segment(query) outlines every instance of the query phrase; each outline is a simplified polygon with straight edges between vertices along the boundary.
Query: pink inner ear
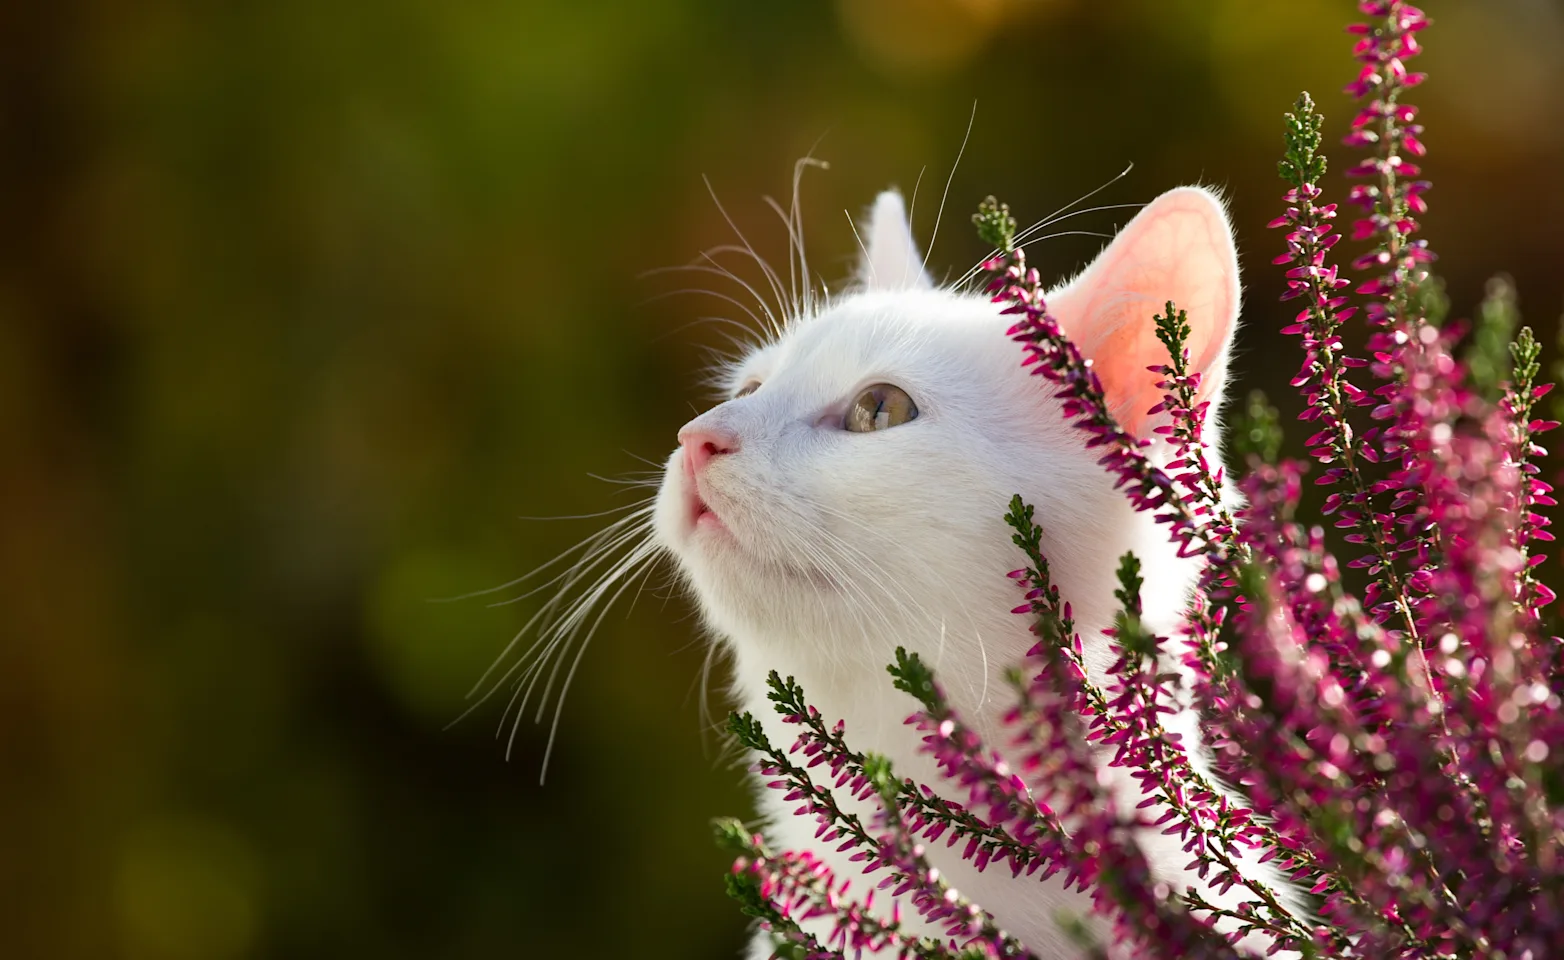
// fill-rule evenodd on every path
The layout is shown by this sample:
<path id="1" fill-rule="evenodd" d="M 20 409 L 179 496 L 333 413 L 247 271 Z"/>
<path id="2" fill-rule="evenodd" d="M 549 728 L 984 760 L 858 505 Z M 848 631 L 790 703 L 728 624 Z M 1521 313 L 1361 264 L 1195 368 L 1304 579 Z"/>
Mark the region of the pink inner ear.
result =
<path id="1" fill-rule="evenodd" d="M 1050 310 L 1091 361 L 1106 391 L 1110 409 L 1124 427 L 1144 437 L 1149 427 L 1146 411 L 1162 399 L 1155 383 L 1161 378 L 1146 368 L 1168 362 L 1167 350 L 1155 336 L 1154 316 L 1161 313 L 1168 300 L 1187 313 L 1191 334 L 1188 343 L 1192 368 L 1203 373 L 1200 400 L 1216 397 L 1224 378 L 1227 347 L 1235 328 L 1239 293 L 1236 254 L 1226 218 L 1214 196 L 1201 189 L 1183 188 L 1165 194 L 1142 210 L 1077 281 L 1049 301 Z"/>

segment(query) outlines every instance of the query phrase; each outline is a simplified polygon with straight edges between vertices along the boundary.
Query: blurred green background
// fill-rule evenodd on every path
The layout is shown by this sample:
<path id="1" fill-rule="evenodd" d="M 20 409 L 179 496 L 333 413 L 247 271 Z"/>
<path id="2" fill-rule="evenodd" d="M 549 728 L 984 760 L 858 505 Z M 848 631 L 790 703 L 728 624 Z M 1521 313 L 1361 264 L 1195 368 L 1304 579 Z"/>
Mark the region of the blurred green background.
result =
<path id="1" fill-rule="evenodd" d="M 705 650 L 686 601 L 660 577 L 603 621 L 566 702 L 546 786 L 537 783 L 548 727 L 523 726 L 507 763 L 495 703 L 454 725 L 468 689 L 539 603 L 428 602 L 512 580 L 599 528 L 603 520 L 534 522 L 519 517 L 597 513 L 637 495 L 607 482 L 666 456 L 678 426 L 705 402 L 697 374 L 724 331 L 697 318 L 743 313 L 714 298 L 662 295 L 719 280 L 644 274 L 732 240 L 701 175 L 763 254 L 786 263 L 785 235 L 761 197 L 789 197 L 792 162 L 813 148 L 832 168 L 806 175 L 802 201 L 814 263 L 828 281 L 847 277 L 855 245 L 846 221 L 886 185 L 921 183 L 915 221 L 925 240 L 975 100 L 978 112 L 929 263 L 954 277 L 981 254 L 965 219 L 980 196 L 998 192 L 1025 221 L 1136 167 L 1097 200 L 1128 203 L 1194 180 L 1229 190 L 1249 287 L 1237 385 L 1284 391 L 1298 354 L 1279 338 L 1278 236 L 1262 227 L 1279 209 L 1280 114 L 1305 87 L 1321 102 L 1334 143 L 1351 112 L 1338 90 L 1352 76 L 1345 0 L 794 0 L 778 3 L 695 0 L 248 2 L 54 0 L 0 9 L 0 957 L 202 960 L 254 957 L 735 957 L 744 924 L 725 899 L 707 818 L 749 811 L 740 772 L 702 721 Z M 1514 275 L 1525 314 L 1551 348 L 1564 297 L 1564 5 L 1546 0 L 1432 1 L 1423 104 L 1433 189 L 1426 224 L 1458 316 L 1469 316 L 1492 273 Z M 1078 268 L 1103 241 L 1067 236 L 1033 248 L 1034 261 L 1056 277 Z M 1071 227 L 1110 232 L 1126 212 L 1079 217 Z M 722 716 L 720 668 L 705 705 Z"/>

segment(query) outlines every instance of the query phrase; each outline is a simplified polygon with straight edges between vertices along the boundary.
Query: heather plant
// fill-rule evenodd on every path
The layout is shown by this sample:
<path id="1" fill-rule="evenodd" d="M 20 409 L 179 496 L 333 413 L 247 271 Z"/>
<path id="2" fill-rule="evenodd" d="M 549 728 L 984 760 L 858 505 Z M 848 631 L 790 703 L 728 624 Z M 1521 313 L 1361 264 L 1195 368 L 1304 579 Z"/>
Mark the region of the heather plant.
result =
<path id="1" fill-rule="evenodd" d="M 1154 437 L 1136 437 L 1114 418 L 1096 373 L 1050 312 L 1007 207 L 988 199 L 973 220 L 995 252 L 982 266 L 992 298 L 1012 317 L 1018 364 L 1029 367 L 1133 505 L 1163 523 L 1180 553 L 1204 562 L 1177 637 L 1156 636 L 1141 620 L 1141 562 L 1127 553 L 1119 566 L 1114 663 L 1100 675 L 1089 672 L 1068 600 L 1054 583 L 1032 508 L 1016 496 L 1006 517 L 1017 552 L 1015 615 L 1028 618 L 1037 643 L 1010 672 L 1008 764 L 953 708 L 933 670 L 915 654 L 899 649 L 886 681 L 908 695 L 908 717 L 956 797 L 898 775 L 885 758 L 855 751 L 845 725 L 821 714 L 795 680 L 772 673 L 769 698 L 796 741 L 774 744 L 751 714 L 734 714 L 730 726 L 766 781 L 864 869 L 864 878 L 840 876 L 808 852 L 778 850 L 734 820 L 718 823 L 719 838 L 736 855 L 727 890 L 774 938 L 776 956 L 820 960 L 875 951 L 899 957 L 984 958 L 1033 955 L 928 864 L 924 848 L 944 842 L 982 870 L 1008 869 L 1017 884 L 1057 875 L 1090 895 L 1095 918 L 1065 919 L 1087 956 L 1235 957 L 1261 938 L 1271 951 L 1316 958 L 1548 958 L 1564 943 L 1564 644 L 1546 629 L 1553 592 L 1537 579 L 1552 488 L 1538 476 L 1539 436 L 1558 424 L 1538 417 L 1540 349 L 1504 279 L 1492 283 L 1467 346 L 1462 325 L 1443 323 L 1442 294 L 1418 220 L 1426 209 L 1418 110 L 1403 99 L 1424 77 L 1408 69 L 1428 20 L 1400 0 L 1366 0 L 1368 23 L 1351 26 L 1360 73 L 1346 90 L 1361 104 L 1345 143 L 1361 151 L 1346 208 L 1325 200 L 1321 113 L 1306 93 L 1284 117 L 1282 252 L 1278 255 L 1302 360 L 1291 385 L 1301 394 L 1310 463 L 1279 459 L 1279 423 L 1263 395 L 1250 398 L 1233 440 L 1246 465 L 1236 483 L 1213 464 L 1207 414 L 1178 303 L 1149 318 L 1166 350 Z M 1236 908 L 1159 880 L 1135 838 L 1149 826 L 1180 838 L 1193 870 L 1213 889 L 1246 892 Z M 1197 708 L 1214 759 L 1206 766 L 1162 722 L 1185 698 Z M 1126 770 L 1145 799 L 1128 810 L 1098 776 L 1103 766 Z M 1335 220 L 1351 209 L 1350 239 L 1367 247 L 1343 269 Z M 1306 480 L 1326 492 L 1314 518 L 1300 505 Z M 944 933 L 913 935 L 901 919 L 914 913 Z M 865 818 L 842 806 L 848 797 L 877 811 Z"/>

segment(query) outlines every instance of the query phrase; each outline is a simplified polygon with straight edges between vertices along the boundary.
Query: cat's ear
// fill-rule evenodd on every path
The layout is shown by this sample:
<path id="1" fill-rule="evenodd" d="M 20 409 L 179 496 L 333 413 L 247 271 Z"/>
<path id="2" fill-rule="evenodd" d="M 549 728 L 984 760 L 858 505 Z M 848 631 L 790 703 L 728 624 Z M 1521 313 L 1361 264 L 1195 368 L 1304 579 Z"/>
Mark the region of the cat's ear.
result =
<path id="1" fill-rule="evenodd" d="M 860 233 L 863 251 L 858 273 L 859 282 L 865 290 L 927 289 L 933 286 L 923 267 L 923 259 L 917 250 L 901 194 L 892 188 L 881 193 L 877 198 Z"/>
<path id="2" fill-rule="evenodd" d="M 1163 312 L 1167 300 L 1186 313 L 1191 332 L 1187 343 L 1193 369 L 1203 374 L 1197 399 L 1219 401 L 1225 384 L 1228 358 L 1240 306 L 1239 270 L 1231 228 L 1220 199 L 1207 189 L 1188 187 L 1171 190 L 1145 206 L 1085 271 L 1063 291 L 1048 298 L 1049 310 L 1092 363 L 1103 385 L 1111 411 L 1123 427 L 1140 436 L 1149 434 L 1148 411 L 1163 398 L 1155 385 L 1161 378 L 1146 368 L 1169 362 L 1167 350 L 1155 335 L 1154 316 Z"/>

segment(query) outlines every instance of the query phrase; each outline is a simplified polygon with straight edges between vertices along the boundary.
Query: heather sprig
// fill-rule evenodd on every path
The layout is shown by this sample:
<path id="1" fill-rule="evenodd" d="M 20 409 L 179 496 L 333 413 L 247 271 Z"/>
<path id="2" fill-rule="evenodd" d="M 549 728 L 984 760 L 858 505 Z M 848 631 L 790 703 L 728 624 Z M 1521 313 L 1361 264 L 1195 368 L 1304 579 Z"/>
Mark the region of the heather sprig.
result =
<path id="1" fill-rule="evenodd" d="M 1219 635 L 1228 613 L 1222 602 L 1232 598 L 1236 567 L 1248 561 L 1248 549 L 1237 536 L 1233 516 L 1224 500 L 1222 468 L 1210 466 L 1204 433 L 1210 401 L 1198 399 L 1203 374 L 1191 368 L 1188 344 L 1191 331 L 1185 313 L 1169 301 L 1163 314 L 1153 317 L 1156 335 L 1167 351 L 1171 362 L 1151 369 L 1163 378 L 1156 383 L 1164 398 L 1147 413 L 1166 413 L 1169 422 L 1152 429 L 1171 443 L 1173 454 L 1166 467 L 1185 491 L 1184 500 L 1201 520 L 1200 539 L 1205 545 L 1206 561 L 1186 611 L 1183 630 L 1193 649 L 1192 656 L 1208 667 L 1215 664 L 1216 653 L 1222 646 Z"/>
<path id="2" fill-rule="evenodd" d="M 864 950 L 892 949 L 898 956 L 923 960 L 992 960 L 992 955 L 979 948 L 963 948 L 925 938 L 914 938 L 902 933 L 900 919 L 882 920 L 870 911 L 869 905 L 848 899 L 851 881 L 837 878 L 831 868 L 806 851 L 771 851 L 760 834 L 750 834 L 737 820 L 721 820 L 715 823 L 720 845 L 736 856 L 726 881 L 727 890 L 745 915 L 755 918 L 773 938 L 773 956 L 783 960 L 842 960 L 861 956 Z M 830 920 L 833 929 L 824 942 L 801 927 L 800 922 L 824 917 Z"/>
<path id="3" fill-rule="evenodd" d="M 1164 376 L 1160 389 L 1171 390 L 1151 412 L 1166 412 L 1173 424 L 1174 456 L 1165 470 L 1146 456 L 1150 440 L 1136 438 L 1120 425 L 1109 410 L 1102 384 L 1095 371 L 1048 311 L 1039 274 L 1026 265 L 1025 252 L 1014 243 L 1015 222 L 1007 207 L 989 196 L 973 217 L 982 238 L 1001 251 L 982 265 L 989 278 L 988 289 L 995 302 L 1009 304 L 1000 312 L 1020 318 L 1006 333 L 1023 346 L 1025 365 L 1054 384 L 1062 415 L 1085 435 L 1085 446 L 1099 453 L 1098 460 L 1137 509 L 1151 513 L 1168 528 L 1180 556 L 1202 556 L 1206 562 L 1191 601 L 1185 629 L 1197 659 L 1214 669 L 1226 610 L 1218 604 L 1231 586 L 1238 547 L 1220 498 L 1221 481 L 1206 464 L 1201 433 L 1206 407 L 1194 400 L 1200 374 L 1190 371 L 1184 345 L 1189 329 L 1170 326 L 1158 332 L 1174 343 L 1171 365 L 1153 368 Z M 1168 304 L 1168 324 L 1174 323 L 1175 306 Z M 1177 480 L 1166 471 L 1182 470 Z"/>
<path id="4" fill-rule="evenodd" d="M 1377 571 L 1388 595 L 1382 598 L 1373 587 L 1365 594 L 1366 605 L 1385 621 L 1395 612 L 1408 621 L 1406 642 L 1419 644 L 1421 627 L 1406 591 L 1427 592 L 1426 572 L 1438 564 L 1439 535 L 1420 485 L 1419 435 L 1436 430 L 1437 406 L 1419 402 L 1414 377 L 1448 378 L 1449 372 L 1419 356 L 1441 338 L 1422 308 L 1429 264 L 1434 258 L 1425 240 L 1412 238 L 1420 227 L 1415 217 L 1426 211 L 1427 182 L 1413 179 L 1422 173 L 1411 158 L 1425 154 L 1416 108 L 1400 98 L 1426 78 L 1407 69 L 1406 62 L 1421 52 L 1418 34 L 1429 25 L 1421 10 L 1401 0 L 1362 0 L 1358 8 L 1375 20 L 1348 28 L 1359 37 L 1353 55 L 1364 65 L 1346 92 L 1363 102 L 1344 143 L 1368 149 L 1369 155 L 1347 171 L 1349 176 L 1369 180 L 1352 188 L 1348 198 L 1366 214 L 1354 223 L 1354 239 L 1374 241 L 1371 249 L 1353 261 L 1353 269 L 1376 273 L 1355 291 L 1366 298 L 1366 317 L 1373 331 L 1368 343 L 1371 372 L 1383 383 L 1372 392 L 1380 399 L 1371 416 L 1383 425 L 1364 441 L 1377 446 L 1380 458 L 1398 466 L 1370 492 L 1391 494 L 1387 502 L 1374 505 L 1379 527 L 1397 540 L 1395 551 L 1407 556 L 1407 576 L 1402 584 L 1391 580 L 1376 541 Z"/>
<path id="5" fill-rule="evenodd" d="M 1109 679 L 1105 711 L 1092 718 L 1094 742 L 1114 750 L 1109 766 L 1129 768 L 1143 798 L 1138 807 L 1161 813 L 1152 824 L 1180 837 L 1197 875 L 1223 894 L 1236 885 L 1250 894 L 1237 910 L 1220 909 L 1186 893 L 1182 897 L 1190 908 L 1234 920 L 1239 934 L 1262 929 L 1280 943 L 1294 947 L 1310 941 L 1309 929 L 1281 901 L 1279 894 L 1258 877 L 1246 875 L 1239 865 L 1245 851 L 1278 850 L 1280 839 L 1256 819 L 1248 808 L 1219 790 L 1193 764 L 1180 734 L 1167 731 L 1160 718 L 1175 714 L 1179 675 L 1171 658 L 1162 655 L 1167 641 L 1147 629 L 1141 618 L 1140 563 L 1132 553 L 1121 558 L 1115 595 L 1122 605 L 1112 632 L 1120 655 L 1107 672 Z"/>
<path id="6" fill-rule="evenodd" d="M 1504 386 L 1498 403 L 1507 421 L 1509 433 L 1506 446 L 1506 463 L 1521 474 L 1511 512 L 1514 517 L 1513 546 L 1520 555 L 1521 571 L 1515 582 L 1515 599 L 1520 616 L 1535 621 L 1543 607 L 1554 601 L 1554 592 L 1535 578 L 1534 570 L 1543 558 L 1533 553 L 1533 541 L 1554 541 L 1554 536 L 1546 529 L 1552 521 L 1537 511 L 1555 504 L 1552 485 L 1539 478 L 1540 468 L 1534 460 L 1546 455 L 1546 450 L 1536 443 L 1537 436 L 1558 426 L 1557 422 L 1533 417 L 1536 403 L 1552 390 L 1553 384 L 1536 384 L 1541 348 L 1529 327 L 1522 327 L 1515 341 L 1510 344 L 1511 378 Z"/>
<path id="7" fill-rule="evenodd" d="M 1317 527 L 1306 531 L 1290 519 L 1299 494 L 1299 471 L 1285 463 L 1255 471 L 1245 481 L 1244 535 L 1261 563 L 1243 571 L 1253 603 L 1241 614 L 1237 655 L 1248 700 L 1231 704 L 1223 725 L 1244 744 L 1265 743 L 1272 747 L 1263 761 L 1224 766 L 1281 834 L 1280 846 L 1295 855 L 1288 865 L 1297 881 L 1326 896 L 1324 915 L 1339 928 L 1372 938 L 1386 936 L 1384 910 L 1399 899 L 1404 914 L 1442 909 L 1431 892 L 1420 887 L 1398 896 L 1394 893 L 1408 862 L 1426 856 L 1427 838 L 1409 833 L 1402 816 L 1386 803 L 1392 787 L 1406 788 L 1411 772 L 1441 769 L 1439 715 L 1407 666 L 1408 648 L 1390 640 L 1341 588 L 1339 570 Z M 1415 928 L 1397 919 L 1400 938 L 1416 940 Z"/>
<path id="8" fill-rule="evenodd" d="M 973 808 L 985 810 L 991 820 L 1006 824 L 1013 835 L 1037 848 L 1042 859 L 1064 869 L 1065 884 L 1092 891 L 1094 908 L 1113 919 L 1116 942 L 1137 944 L 1147 958 L 1231 958 L 1237 956 L 1225 940 L 1190 914 L 1181 899 L 1155 879 L 1136 838 L 1138 819 L 1121 816 L 1096 774 L 1096 764 L 1068 690 L 1079 680 L 1060 659 L 1047 666 L 1058 669 L 1056 682 L 1042 679 L 1051 674 L 1046 667 L 1038 682 L 1028 683 L 1014 670 L 1010 676 L 1019 700 L 1004 720 L 1019 732 L 1014 742 L 1025 750 L 1019 771 L 985 748 L 980 738 L 961 722 L 925 665 L 916 656 L 899 649 L 892 670 L 898 688 L 914 694 L 925 708 L 909 719 L 925 736 L 925 746 L 949 778 L 969 792 Z M 1054 810 L 1070 817 L 1072 827 L 1066 832 Z"/>
<path id="9" fill-rule="evenodd" d="M 1165 470 L 1146 457 L 1149 440 L 1138 439 L 1120 426 L 1109 410 L 1101 381 L 1077 346 L 1063 332 L 1057 320 L 1048 311 L 1039 274 L 1027 265 L 1024 250 L 1014 243 L 1016 223 L 1007 207 L 988 197 L 973 218 L 982 237 L 1001 251 L 981 266 L 989 278 L 987 288 L 995 302 L 1007 304 L 1001 314 L 1019 317 L 1006 334 L 1024 347 L 1023 366 L 1033 367 L 1032 373 L 1053 382 L 1063 416 L 1086 435 L 1085 446 L 1100 452 L 1100 461 L 1138 509 L 1150 511 L 1169 526 L 1182 556 L 1203 552 L 1218 558 L 1226 546 L 1225 542 L 1201 538 L 1202 519 L 1196 507 Z"/>
<path id="10" fill-rule="evenodd" d="M 1326 468 L 1316 483 L 1347 486 L 1345 491 L 1329 494 L 1321 512 L 1338 517 L 1337 526 L 1349 530 L 1346 542 L 1370 545 L 1373 560 L 1353 562 L 1367 568 L 1372 581 L 1366 600 L 1382 621 L 1394 615 L 1411 638 L 1417 636 L 1414 603 L 1397 550 L 1396 514 L 1382 504 L 1388 489 L 1377 489 L 1365 475 L 1364 461 L 1371 465 L 1381 458 L 1375 443 L 1378 427 L 1358 437 L 1351 423 L 1352 408 L 1372 404 L 1373 398 L 1351 382 L 1346 371 L 1367 363 L 1345 353 L 1339 327 L 1357 312 L 1342 291 L 1351 284 L 1326 257 L 1340 239 L 1330 224 L 1337 214 L 1336 204 L 1320 204 L 1323 191 L 1318 183 L 1327 166 L 1320 149 L 1322 117 L 1306 92 L 1286 117 L 1286 153 L 1278 168 L 1290 187 L 1283 199 L 1289 205 L 1283 215 L 1270 222 L 1271 228 L 1287 228 L 1287 251 L 1272 262 L 1289 267 L 1283 300 L 1301 300 L 1303 307 L 1283 333 L 1301 335 L 1304 354 L 1302 367 L 1291 383 L 1302 392 L 1306 405 L 1299 418 L 1317 426 L 1306 442 L 1312 456 Z"/>
<path id="11" fill-rule="evenodd" d="M 1443 943 L 1456 931 L 1469 949 L 1473 941 L 1458 904 L 1427 867 L 1427 838 L 1409 828 L 1396 810 L 1366 801 L 1359 791 L 1374 784 L 1381 767 L 1398 768 L 1385 739 L 1365 730 L 1341 691 L 1339 681 L 1323 668 L 1324 658 L 1307 650 L 1297 625 L 1258 566 L 1243 570 L 1244 588 L 1252 603 L 1243 613 L 1236 652 L 1248 698 L 1230 721 L 1245 743 L 1266 745 L 1264 761 L 1247 763 L 1241 783 L 1259 813 L 1270 818 L 1291 846 L 1312 856 L 1322 872 L 1310 891 L 1326 895 L 1321 913 L 1335 932 L 1375 952 L 1391 948 L 1406 956 L 1442 956 Z"/>
<path id="12" fill-rule="evenodd" d="M 1223 911 L 1197 898 L 1184 897 L 1184 905 L 1237 920 L 1241 933 L 1261 929 L 1286 942 L 1307 939 L 1308 933 L 1265 883 L 1239 870 L 1240 849 L 1278 849 L 1279 838 L 1221 791 L 1192 763 L 1180 736 L 1165 729 L 1160 718 L 1174 712 L 1178 674 L 1169 659 L 1158 660 L 1165 641 L 1146 630 L 1141 620 L 1140 561 L 1130 553 L 1121 558 L 1115 595 L 1122 605 L 1112 633 L 1121 655 L 1108 670 L 1106 693 L 1087 674 L 1071 612 L 1050 577 L 1032 507 L 1013 496 L 1007 522 L 1030 565 L 1009 574 L 1027 586 L 1027 603 L 1015 611 L 1033 614 L 1040 642 L 1028 653 L 1042 665 L 1029 687 L 1021 683 L 1023 705 L 1014 716 L 1044 721 L 1055 737 L 1054 750 L 1033 755 L 1044 779 L 1055 784 L 1065 768 L 1084 776 L 1094 761 L 1071 752 L 1070 731 L 1084 721 L 1077 734 L 1082 742 L 1113 750 L 1108 766 L 1127 768 L 1144 798 L 1138 808 L 1158 807 L 1159 819 L 1149 824 L 1180 835 L 1199 875 L 1224 892 L 1236 883 L 1254 897 L 1245 912 Z M 1068 808 L 1073 814 L 1104 800 L 1087 785 Z M 921 691 L 926 710 L 937 704 L 927 694 L 935 689 L 931 677 L 901 688 Z M 1054 714 L 1042 708 L 1058 704 L 1071 705 L 1075 717 Z"/>
<path id="13" fill-rule="evenodd" d="M 749 713 L 731 715 L 729 728 L 740 744 L 760 754 L 757 770 L 771 788 L 786 791 L 785 802 L 801 801 L 794 816 L 812 816 L 819 822 L 815 837 L 823 843 L 837 843 L 838 851 L 854 851 L 849 860 L 863 863 L 866 875 L 885 868 L 890 874 L 877 889 L 892 887 L 893 917 L 890 921 L 872 920 L 873 891 L 857 909 L 839 909 L 834 917 L 835 929 L 828 943 L 851 948 L 872 948 L 892 944 L 918 950 L 917 956 L 943 957 L 940 945 L 902 932 L 898 898 L 906 897 L 923 918 L 944 928 L 952 943 L 986 948 L 985 958 L 1029 958 L 1022 946 L 1000 930 L 986 913 L 962 897 L 929 864 L 900 811 L 899 794 L 913 785 L 895 779 L 888 759 L 874 755 L 861 755 L 846 749 L 843 722 L 830 727 L 807 702 L 802 689 L 791 677 L 783 679 L 774 670 L 768 678 L 769 695 L 783 723 L 800 727 L 800 732 L 789 752 L 772 746 L 760 722 Z M 880 800 L 875 833 L 856 814 L 843 806 L 832 787 L 850 801 Z M 833 787 L 815 782 L 808 769 L 825 765 Z M 798 752 L 808 761 L 801 766 L 790 758 Z"/>
<path id="14" fill-rule="evenodd" d="M 1053 880 L 1089 892 L 1118 949 L 1149 958 L 1235 957 L 1237 940 L 1322 960 L 1545 960 L 1564 939 L 1564 644 L 1540 634 L 1553 592 L 1538 579 L 1553 487 L 1541 480 L 1539 436 L 1558 425 L 1537 415 L 1541 348 L 1529 327 L 1519 329 L 1513 289 L 1491 286 L 1472 346 L 1457 359 L 1460 323 L 1443 324 L 1447 302 L 1416 220 L 1424 211 L 1421 128 L 1402 96 L 1423 78 L 1407 70 L 1427 18 L 1401 0 L 1364 0 L 1371 23 L 1351 28 L 1362 70 L 1348 91 L 1363 102 L 1346 143 L 1367 150 L 1348 200 L 1364 209 L 1352 237 L 1372 245 L 1352 266 L 1373 275 L 1354 290 L 1331 258 L 1337 208 L 1323 196 L 1322 118 L 1306 93 L 1285 117 L 1284 202 L 1286 293 L 1301 308 L 1284 332 L 1301 337 L 1304 359 L 1295 379 L 1313 435 L 1304 442 L 1328 492 L 1321 512 L 1362 555 L 1339 564 L 1323 525 L 1301 518 L 1304 465 L 1281 458 L 1277 415 L 1262 395 L 1252 395 L 1235 447 L 1250 465 L 1235 499 L 1203 433 L 1212 419 L 1188 352 L 1188 320 L 1173 302 L 1151 320 L 1169 358 L 1158 367 L 1157 443 L 1128 433 L 1111 416 L 1098 375 L 1048 311 L 1038 273 L 1027 265 L 1009 208 L 989 197 L 974 218 L 980 237 L 999 251 L 982 265 L 1030 372 L 1047 379 L 1065 417 L 1133 505 L 1167 525 L 1178 554 L 1200 564 L 1191 600 L 1174 632 L 1147 622 L 1140 560 L 1121 557 L 1109 660 L 1093 677 L 1072 607 L 1053 579 L 1033 507 L 1014 496 L 1005 517 L 1023 564 L 1013 571 L 1036 642 L 1007 674 L 1016 699 L 994 731 L 959 713 L 920 657 L 898 648 L 891 681 L 919 704 L 909 719 L 954 797 L 894 775 L 887 760 L 850 749 L 842 725 L 828 726 L 794 683 L 772 676 L 772 701 L 799 733 L 791 755 L 773 750 L 753 717 L 734 718 L 739 740 L 762 754 L 761 771 L 818 823 L 817 837 L 887 878 L 892 919 L 850 899 L 847 885 L 808 852 L 772 853 L 739 825 L 727 827 L 738 859 L 728 885 L 745 910 L 780 936 L 779 955 L 824 959 L 878 944 L 899 956 L 1024 956 L 983 911 L 944 885 L 923 849 L 941 838 L 981 871 L 1001 862 L 1017 884 Z M 1157 830 L 1182 841 L 1190 886 L 1156 877 L 1141 844 Z M 944 926 L 948 940 L 917 940 L 900 928 L 900 901 Z M 1343 335 L 1362 304 L 1370 332 L 1364 359 L 1347 352 Z M 1108 955 L 1079 918 L 1065 922 L 1093 958 Z M 1368 581 L 1360 602 L 1344 583 L 1343 567 L 1364 568 Z M 833 931 L 823 944 L 797 926 L 805 916 Z M 1297 887 L 1289 891 L 1257 864 L 1270 864 Z M 809 779 L 823 765 L 832 784 Z"/>
<path id="15" fill-rule="evenodd" d="M 1186 490 L 1184 499 L 1196 516 L 1202 518 L 1201 539 L 1214 547 L 1207 551 L 1211 559 L 1219 561 L 1235 553 L 1231 562 L 1244 562 L 1244 548 L 1237 542 L 1231 513 L 1223 502 L 1223 469 L 1209 464 L 1204 433 L 1210 401 L 1198 398 L 1203 374 L 1191 368 L 1188 344 L 1190 330 L 1186 313 L 1170 301 L 1166 303 L 1164 313 L 1153 317 L 1156 335 L 1168 351 L 1171 363 L 1154 368 L 1163 378 L 1155 385 L 1164 392 L 1163 399 L 1148 412 L 1152 414 L 1167 412 L 1169 423 L 1153 428 L 1153 433 L 1166 438 L 1172 444 L 1174 456 L 1166 468 L 1177 472 L 1172 479 Z M 1223 570 L 1223 564 L 1219 562 L 1214 565 Z"/>

